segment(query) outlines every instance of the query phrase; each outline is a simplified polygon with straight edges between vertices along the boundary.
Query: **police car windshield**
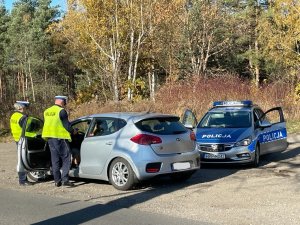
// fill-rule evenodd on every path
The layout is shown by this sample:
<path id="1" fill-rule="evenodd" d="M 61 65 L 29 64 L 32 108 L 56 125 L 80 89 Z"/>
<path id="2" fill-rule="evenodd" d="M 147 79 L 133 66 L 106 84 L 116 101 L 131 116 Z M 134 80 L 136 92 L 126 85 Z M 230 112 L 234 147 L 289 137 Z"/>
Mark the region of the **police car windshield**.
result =
<path id="1" fill-rule="evenodd" d="M 250 127 L 251 125 L 251 113 L 248 111 L 229 111 L 225 112 L 208 112 L 198 125 L 197 127 L 200 128 L 243 128 Z"/>

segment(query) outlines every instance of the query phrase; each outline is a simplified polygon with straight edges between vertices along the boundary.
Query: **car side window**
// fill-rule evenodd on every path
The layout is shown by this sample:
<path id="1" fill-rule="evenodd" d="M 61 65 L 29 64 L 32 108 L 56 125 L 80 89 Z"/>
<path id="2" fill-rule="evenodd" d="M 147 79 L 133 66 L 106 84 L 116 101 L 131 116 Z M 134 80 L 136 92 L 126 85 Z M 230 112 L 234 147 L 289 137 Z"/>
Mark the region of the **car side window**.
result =
<path id="1" fill-rule="evenodd" d="M 118 131 L 126 125 L 126 122 L 123 120 L 115 118 L 96 118 L 96 119 L 92 125 L 90 130 L 88 134 L 89 137 L 96 136 L 103 136 L 112 134 Z"/>
<path id="2" fill-rule="evenodd" d="M 260 109 L 254 109 L 253 112 L 254 124 L 256 128 L 258 125 L 258 123 L 259 119 L 263 120 L 263 118 L 261 118 L 263 115 L 264 114 L 262 110 Z"/>
<path id="3" fill-rule="evenodd" d="M 137 128 L 143 131 L 155 134 L 161 134 L 165 135 L 178 134 L 187 132 L 187 129 L 179 122 L 179 118 L 175 117 L 165 117 L 161 118 L 153 118 L 145 119 L 140 121 L 135 124 Z"/>
<path id="4" fill-rule="evenodd" d="M 272 124 L 276 124 L 282 122 L 281 119 L 280 111 L 276 110 L 272 110 L 268 112 L 265 115 L 266 120 Z"/>
<path id="5" fill-rule="evenodd" d="M 77 129 L 78 130 L 78 134 L 79 133 L 85 134 L 87 131 L 89 127 L 90 121 L 91 120 L 84 120 L 86 121 L 81 121 L 74 124 L 72 126 L 73 129 Z"/>

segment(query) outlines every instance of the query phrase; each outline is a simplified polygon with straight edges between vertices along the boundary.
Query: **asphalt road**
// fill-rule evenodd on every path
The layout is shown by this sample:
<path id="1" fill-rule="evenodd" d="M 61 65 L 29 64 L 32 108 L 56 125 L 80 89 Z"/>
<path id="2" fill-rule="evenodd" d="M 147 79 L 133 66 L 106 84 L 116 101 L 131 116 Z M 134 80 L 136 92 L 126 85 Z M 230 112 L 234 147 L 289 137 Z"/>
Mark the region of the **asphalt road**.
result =
<path id="1" fill-rule="evenodd" d="M 134 209 L 123 208 L 118 206 L 117 202 L 111 202 L 108 204 L 98 204 L 75 200 L 44 196 L 39 194 L 26 193 L 10 190 L 0 189 L 0 199 L 2 204 L 0 204 L 0 224 L 7 225 L 31 224 L 34 225 L 48 225 L 52 224 L 59 225 L 88 224 L 107 225 L 114 225 L 118 224 L 127 225 L 180 225 L 184 224 L 195 225 L 208 225 L 208 223 L 173 217 L 166 215 L 139 211 Z"/>
<path id="2" fill-rule="evenodd" d="M 286 151 L 265 156 L 261 158 L 262 162 L 260 168 L 253 168 L 241 166 L 211 166 L 202 168 L 185 183 L 173 183 L 167 178 L 159 179 L 142 184 L 135 189 L 125 192 L 116 190 L 106 182 L 82 179 L 73 180 L 76 184 L 76 188 L 54 187 L 53 181 L 39 183 L 31 187 L 20 187 L 17 182 L 16 165 L 16 151 L 14 143 L 0 143 L 0 188 L 5 191 L 13 191 L 13 196 L 20 194 L 26 196 L 32 196 L 38 199 L 36 203 L 27 204 L 27 208 L 37 203 L 39 210 L 43 210 L 43 203 L 49 201 L 47 217 L 47 209 L 41 217 L 30 213 L 30 217 L 36 218 L 35 222 L 52 221 L 56 223 L 59 219 L 70 218 L 73 214 L 83 219 L 76 222 L 92 224 L 97 217 L 102 218 L 102 222 L 110 216 L 114 216 L 121 221 L 124 215 L 130 215 L 126 221 L 131 224 L 136 221 L 140 224 L 157 224 L 166 217 L 171 220 L 175 218 L 174 222 L 187 220 L 200 224 L 206 223 L 211 224 L 234 225 L 300 225 L 300 135 L 289 135 L 290 146 Z M 8 202 L 13 198 L 6 198 L 6 193 L 1 192 L 1 203 Z M 4 213 L 10 218 L 14 216 L 14 211 Z M 61 210 L 55 211 L 56 204 L 60 204 Z M 17 213 L 17 217 L 22 217 L 21 209 Z M 167 222 L 163 224 L 173 224 Z M 14 203 L 11 207 L 18 204 Z M 3 214 L 1 214 L 1 223 Z M 159 219 L 158 223 L 155 218 Z M 31 223 L 33 221 L 25 221 Z"/>

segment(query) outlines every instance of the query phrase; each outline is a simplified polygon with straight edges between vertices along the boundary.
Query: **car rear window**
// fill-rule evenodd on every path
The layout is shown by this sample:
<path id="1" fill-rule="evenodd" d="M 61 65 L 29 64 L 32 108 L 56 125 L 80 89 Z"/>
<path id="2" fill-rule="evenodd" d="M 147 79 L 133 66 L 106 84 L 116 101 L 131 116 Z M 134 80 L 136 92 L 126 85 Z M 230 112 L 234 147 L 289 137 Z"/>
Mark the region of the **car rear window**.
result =
<path id="1" fill-rule="evenodd" d="M 140 121 L 135 124 L 137 128 L 143 131 L 155 134 L 168 135 L 175 134 L 179 134 L 187 132 L 187 129 L 179 122 L 179 118 L 175 117 L 165 117 L 159 118 L 151 118 L 143 120 Z"/>

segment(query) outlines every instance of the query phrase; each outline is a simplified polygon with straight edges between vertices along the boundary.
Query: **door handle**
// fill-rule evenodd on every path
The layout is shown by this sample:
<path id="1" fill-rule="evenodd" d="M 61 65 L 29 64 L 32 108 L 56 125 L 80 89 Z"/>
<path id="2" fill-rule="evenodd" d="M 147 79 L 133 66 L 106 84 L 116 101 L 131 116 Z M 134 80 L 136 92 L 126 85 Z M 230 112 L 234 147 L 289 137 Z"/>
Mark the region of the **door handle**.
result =
<path id="1" fill-rule="evenodd" d="M 112 145 L 114 143 L 110 142 L 107 142 L 104 144 L 108 145 Z"/>

